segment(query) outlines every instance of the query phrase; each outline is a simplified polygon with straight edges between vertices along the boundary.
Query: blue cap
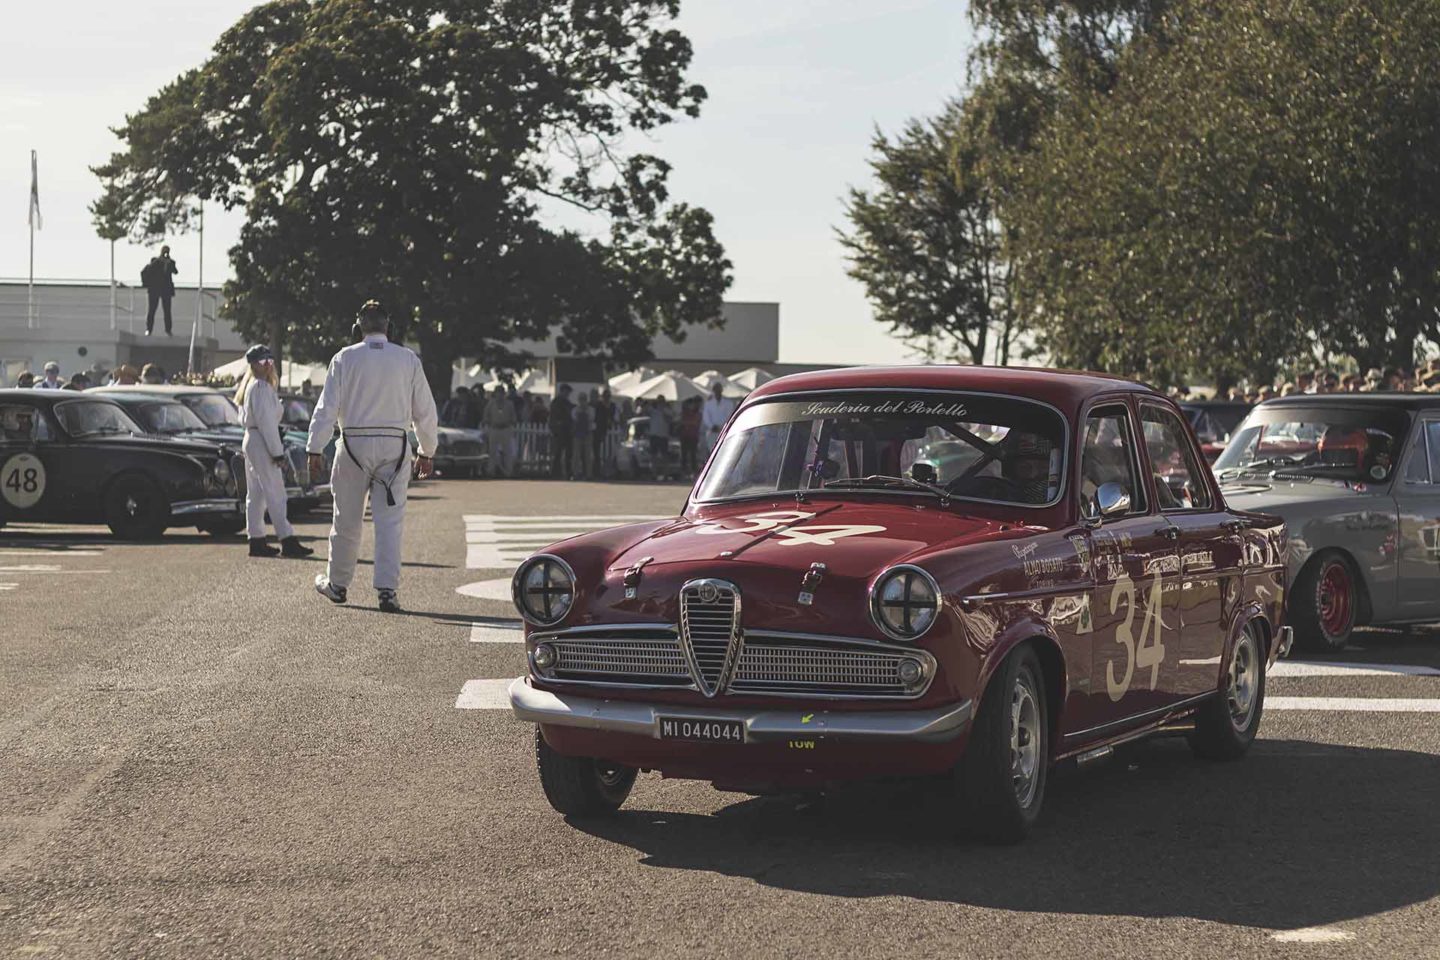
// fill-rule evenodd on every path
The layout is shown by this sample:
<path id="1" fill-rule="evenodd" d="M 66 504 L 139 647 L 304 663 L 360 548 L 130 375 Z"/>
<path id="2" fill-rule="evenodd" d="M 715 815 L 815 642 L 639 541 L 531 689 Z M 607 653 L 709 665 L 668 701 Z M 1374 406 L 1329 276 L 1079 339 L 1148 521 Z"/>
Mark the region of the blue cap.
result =
<path id="1" fill-rule="evenodd" d="M 245 354 L 245 360 L 249 363 L 254 364 L 269 360 L 273 360 L 273 355 L 268 346 L 262 344 L 258 344 L 249 348 Z"/>

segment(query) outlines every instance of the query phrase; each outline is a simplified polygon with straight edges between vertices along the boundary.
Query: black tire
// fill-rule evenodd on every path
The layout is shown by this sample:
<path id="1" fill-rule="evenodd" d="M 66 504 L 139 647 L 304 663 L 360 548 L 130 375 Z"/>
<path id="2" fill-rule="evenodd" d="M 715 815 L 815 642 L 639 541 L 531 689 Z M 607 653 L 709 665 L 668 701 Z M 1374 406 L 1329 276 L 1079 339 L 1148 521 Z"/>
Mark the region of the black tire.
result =
<path id="1" fill-rule="evenodd" d="M 1315 651 L 1338 651 L 1345 647 L 1355 627 L 1360 598 L 1360 581 L 1353 566 L 1342 553 L 1330 551 L 1313 558 L 1303 569 L 1293 584 L 1288 604 L 1289 619 L 1295 630 L 1295 642 L 1300 648 Z"/>
<path id="2" fill-rule="evenodd" d="M 536 761 L 543 790 L 553 809 L 566 816 L 583 818 L 612 814 L 620 808 L 632 789 L 637 775 L 636 769 L 589 758 L 566 757 L 549 748 L 537 726 L 535 733 Z"/>
<path id="3" fill-rule="evenodd" d="M 963 831 L 971 837 L 993 844 L 1013 844 L 1022 841 L 1038 818 L 1042 806 L 1049 765 L 1049 722 L 1043 671 L 1034 651 L 1025 645 L 1010 654 L 989 683 L 979 705 L 964 756 L 957 765 L 955 787 L 961 811 Z"/>
<path id="4" fill-rule="evenodd" d="M 135 473 L 126 473 L 112 481 L 102 494 L 102 509 L 105 522 L 116 537 L 129 540 L 153 540 L 162 536 L 170 519 L 170 505 L 158 484 L 146 475 Z"/>
<path id="5" fill-rule="evenodd" d="M 1263 714 L 1268 656 L 1267 648 L 1258 625 L 1252 622 L 1244 627 L 1227 659 L 1227 669 L 1224 684 L 1217 696 L 1206 702 L 1197 712 L 1195 730 L 1187 737 L 1192 750 L 1197 756 L 1212 760 L 1234 760 L 1246 755 L 1257 734 Z"/>

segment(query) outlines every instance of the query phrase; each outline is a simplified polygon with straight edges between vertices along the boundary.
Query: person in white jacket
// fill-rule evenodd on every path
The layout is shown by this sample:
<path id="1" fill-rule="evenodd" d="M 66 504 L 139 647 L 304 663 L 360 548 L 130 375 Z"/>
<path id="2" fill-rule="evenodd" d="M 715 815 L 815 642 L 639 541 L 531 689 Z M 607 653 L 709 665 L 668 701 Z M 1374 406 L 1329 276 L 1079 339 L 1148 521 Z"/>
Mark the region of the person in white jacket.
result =
<path id="1" fill-rule="evenodd" d="M 375 530 L 373 581 L 381 612 L 401 612 L 398 597 L 405 504 L 412 470 L 408 432 L 413 426 L 417 443 L 415 476 L 422 479 L 431 476 L 437 440 L 437 414 L 434 398 L 417 354 L 389 340 L 389 318 L 380 304 L 372 300 L 363 304 L 352 332 L 361 342 L 342 349 L 330 362 L 325 384 L 311 422 L 308 441 L 312 476 L 323 468 L 322 452 L 338 424 L 342 434 L 331 472 L 334 511 L 327 571 L 315 578 L 316 591 L 334 603 L 344 603 L 355 571 L 367 497 Z"/>
<path id="2" fill-rule="evenodd" d="M 249 555 L 253 557 L 273 557 L 277 554 L 300 559 L 314 552 L 299 541 L 287 517 L 287 499 L 282 467 L 285 455 L 280 429 L 281 407 L 276 390 L 278 382 L 272 353 L 265 345 L 255 345 L 244 356 L 250 366 L 237 388 L 235 399 L 242 409 L 245 432 L 242 442 L 247 484 L 246 508 Z M 267 511 L 281 545 L 279 551 L 266 541 L 265 518 Z"/>

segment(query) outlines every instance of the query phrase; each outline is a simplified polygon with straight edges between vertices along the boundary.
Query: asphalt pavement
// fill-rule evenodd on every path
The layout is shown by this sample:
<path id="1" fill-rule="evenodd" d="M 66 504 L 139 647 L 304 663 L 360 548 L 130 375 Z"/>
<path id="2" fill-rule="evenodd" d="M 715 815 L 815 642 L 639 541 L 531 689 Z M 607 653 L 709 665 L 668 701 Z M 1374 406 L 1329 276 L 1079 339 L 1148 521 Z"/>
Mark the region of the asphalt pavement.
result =
<path id="1" fill-rule="evenodd" d="M 364 565 L 347 607 L 331 606 L 312 591 L 328 524 L 316 516 L 297 525 L 319 551 L 311 561 L 247 559 L 243 545 L 176 530 L 160 544 L 119 544 L 99 528 L 9 527 L 0 533 L 0 956 L 85 957 L 898 957 L 1439 957 L 1440 945 L 1440 632 L 1365 631 L 1343 655 L 1287 661 L 1268 689 L 1273 703 L 1251 756 L 1233 764 L 1200 763 L 1178 739 L 1131 746 L 1104 763 L 1052 777 L 1042 822 L 1023 846 L 997 849 L 954 840 L 952 811 L 922 784 L 847 788 L 815 806 L 715 792 L 708 785 L 643 776 L 616 819 L 573 826 L 548 808 L 535 777 L 531 731 L 501 710 L 503 683 L 524 670 L 507 573 L 528 552 L 556 535 L 679 510 L 686 492 L 680 486 L 457 481 L 414 487 L 407 528 L 401 617 L 379 614 Z"/>

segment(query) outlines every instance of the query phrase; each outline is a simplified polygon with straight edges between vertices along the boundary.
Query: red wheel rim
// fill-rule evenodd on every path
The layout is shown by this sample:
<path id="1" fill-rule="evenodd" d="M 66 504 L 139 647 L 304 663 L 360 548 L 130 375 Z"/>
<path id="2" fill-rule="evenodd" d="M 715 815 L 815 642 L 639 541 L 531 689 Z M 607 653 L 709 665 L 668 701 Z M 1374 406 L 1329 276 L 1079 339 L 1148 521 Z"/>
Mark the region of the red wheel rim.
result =
<path id="1" fill-rule="evenodd" d="M 1320 625 L 1328 636 L 1338 636 L 1347 631 L 1351 623 L 1352 611 L 1352 589 L 1350 576 L 1342 564 L 1330 563 L 1324 570 L 1319 584 L 1317 600 Z"/>

